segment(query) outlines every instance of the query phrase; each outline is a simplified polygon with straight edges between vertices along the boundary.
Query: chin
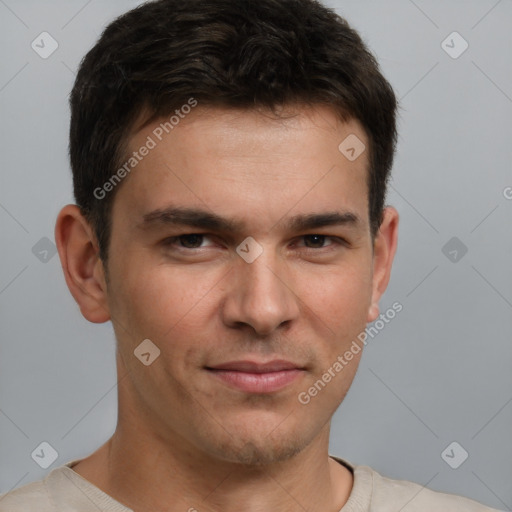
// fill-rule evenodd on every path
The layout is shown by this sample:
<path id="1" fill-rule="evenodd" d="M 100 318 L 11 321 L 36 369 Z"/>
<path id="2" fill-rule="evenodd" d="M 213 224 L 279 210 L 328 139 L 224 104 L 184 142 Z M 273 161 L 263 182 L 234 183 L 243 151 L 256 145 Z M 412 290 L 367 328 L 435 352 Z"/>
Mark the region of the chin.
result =
<path id="1" fill-rule="evenodd" d="M 218 455 L 227 462 L 253 466 L 262 466 L 286 461 L 298 453 L 305 447 L 305 443 L 290 442 L 290 439 L 284 444 L 276 445 L 264 439 L 260 442 L 249 441 L 238 446 L 231 444 L 224 447 Z"/>
<path id="2" fill-rule="evenodd" d="M 273 464 L 286 461 L 300 452 L 313 440 L 314 432 L 309 435 L 297 424 L 294 429 L 289 429 L 290 425 L 281 419 L 281 423 L 274 423 L 271 428 L 265 428 L 264 422 L 254 421 L 250 427 L 245 429 L 239 426 L 222 432 L 222 440 L 218 439 L 217 443 L 213 447 L 214 436 L 209 437 L 207 451 L 216 458 L 227 462 L 253 466 Z"/>

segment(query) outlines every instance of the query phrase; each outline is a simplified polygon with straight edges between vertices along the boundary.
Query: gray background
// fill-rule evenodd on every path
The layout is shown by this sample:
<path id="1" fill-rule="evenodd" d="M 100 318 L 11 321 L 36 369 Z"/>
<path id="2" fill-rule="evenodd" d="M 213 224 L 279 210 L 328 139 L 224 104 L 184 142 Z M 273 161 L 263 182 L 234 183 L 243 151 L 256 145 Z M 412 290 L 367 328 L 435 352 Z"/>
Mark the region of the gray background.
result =
<path id="1" fill-rule="evenodd" d="M 398 300 L 404 308 L 374 339 L 370 339 L 353 387 L 332 421 L 331 452 L 357 464 L 365 464 L 390 477 L 416 481 L 437 490 L 461 494 L 503 510 L 512 510 L 512 347 L 512 199 L 512 143 L 512 4 L 511 0 L 451 1 L 356 1 L 330 0 L 330 4 L 359 31 L 376 56 L 401 101 L 399 146 L 388 200 L 401 214 L 400 241 L 390 285 L 381 304 L 381 312 Z M 65 284 L 57 255 L 42 252 L 52 246 L 43 237 L 53 240 L 54 221 L 61 206 L 73 201 L 67 153 L 68 108 L 67 99 L 78 63 L 109 21 L 140 2 L 132 1 L 27 1 L 0 0 L 0 53 L 1 166 L 0 211 L 2 262 L 0 269 L 0 493 L 41 478 L 57 465 L 90 454 L 114 432 L 117 410 L 114 338 L 110 323 L 96 326 L 83 319 Z M 39 468 L 30 455 L 43 440 L 49 442 L 60 455 L 47 470 Z M 43 60 L 31 47 L 31 42 L 45 30 L 60 44 L 53 55 Z M 470 454 L 458 469 L 452 469 L 440 455 L 455 440 Z M 458 58 L 450 57 L 440 44 L 455 30 L 470 44 Z M 462 49 L 461 40 L 447 40 L 452 52 Z M 456 246 L 441 250 L 452 237 L 457 237 Z M 461 456 L 458 447 L 451 459 Z M 468 250 L 461 259 L 463 244 Z"/>

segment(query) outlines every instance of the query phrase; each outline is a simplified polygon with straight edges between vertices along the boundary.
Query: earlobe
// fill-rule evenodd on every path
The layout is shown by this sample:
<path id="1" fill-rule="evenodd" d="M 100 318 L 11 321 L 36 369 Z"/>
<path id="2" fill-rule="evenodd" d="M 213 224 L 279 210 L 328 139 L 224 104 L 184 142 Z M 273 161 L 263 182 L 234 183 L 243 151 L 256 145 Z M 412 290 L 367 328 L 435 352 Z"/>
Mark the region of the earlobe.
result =
<path id="1" fill-rule="evenodd" d="M 373 301 L 369 308 L 367 322 L 368 323 L 372 322 L 377 319 L 378 316 L 380 312 L 379 304 L 377 303 L 373 303 Z"/>
<path id="2" fill-rule="evenodd" d="M 368 323 L 373 321 L 379 316 L 379 300 L 386 289 L 389 282 L 393 260 L 397 249 L 399 216 L 395 208 L 391 207 L 385 207 L 383 214 L 383 220 L 374 241 L 373 272 L 373 286 L 371 303 L 368 314 Z"/>
<path id="3" fill-rule="evenodd" d="M 82 314 L 89 322 L 100 323 L 107 322 L 110 318 L 107 300 L 107 293 L 105 281 L 103 264 L 100 258 L 96 238 L 91 227 L 81 213 L 78 206 L 70 204 L 61 209 L 58 215 L 55 228 L 55 238 L 64 275 L 67 285 L 72 295 L 79 306 Z"/>

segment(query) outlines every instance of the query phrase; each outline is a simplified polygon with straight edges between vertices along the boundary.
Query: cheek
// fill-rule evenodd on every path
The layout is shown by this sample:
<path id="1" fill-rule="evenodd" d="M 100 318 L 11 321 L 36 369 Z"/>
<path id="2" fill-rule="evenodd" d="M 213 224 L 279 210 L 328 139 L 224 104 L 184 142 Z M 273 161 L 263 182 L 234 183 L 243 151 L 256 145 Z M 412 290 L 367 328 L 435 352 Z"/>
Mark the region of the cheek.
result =
<path id="1" fill-rule="evenodd" d="M 124 271 L 120 269 L 117 277 L 115 293 L 115 301 L 117 308 L 113 323 L 117 324 L 116 333 L 125 366 L 133 371 L 139 387 L 149 393 L 154 393 L 158 390 L 169 390 L 169 385 L 176 389 L 194 392 L 195 384 L 189 377 L 202 364 L 206 347 L 212 344 L 212 330 L 214 325 L 215 301 L 218 301 L 218 293 L 209 278 L 198 279 L 191 276 L 190 271 L 161 266 L 155 266 L 145 271 L 140 267 L 138 272 L 127 272 L 128 268 L 138 268 L 127 264 Z M 152 365 L 150 372 L 133 357 L 134 350 L 145 339 L 150 339 L 160 350 L 160 355 Z M 213 283 L 220 282 L 218 277 Z"/>
<path id="2" fill-rule="evenodd" d="M 352 334 L 365 326 L 371 299 L 372 288 L 371 271 L 368 266 L 359 265 L 350 267 L 341 267 L 334 269 L 319 271 L 316 276 L 311 275 L 306 279 L 302 278 L 305 285 L 298 296 L 316 316 L 321 319 L 326 328 L 334 333 L 345 334 Z"/>
<path id="3" fill-rule="evenodd" d="M 125 323 L 140 336 L 164 340 L 174 336 L 185 328 L 200 328 L 208 323 L 212 302 L 215 298 L 215 287 L 222 282 L 222 274 L 218 274 L 214 271 L 205 273 L 185 268 L 178 268 L 163 264 L 145 267 L 134 262 L 127 262 L 123 269 L 119 269 L 116 278 L 115 296 L 116 312 L 120 321 Z"/>

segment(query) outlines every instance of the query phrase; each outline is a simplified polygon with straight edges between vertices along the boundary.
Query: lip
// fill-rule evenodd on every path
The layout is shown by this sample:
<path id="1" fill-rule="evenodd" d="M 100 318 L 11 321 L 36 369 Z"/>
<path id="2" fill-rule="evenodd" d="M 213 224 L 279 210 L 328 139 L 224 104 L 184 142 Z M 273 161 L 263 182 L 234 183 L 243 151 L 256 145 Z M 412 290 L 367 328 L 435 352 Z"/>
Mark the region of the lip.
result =
<path id="1" fill-rule="evenodd" d="M 283 360 L 275 360 L 265 363 L 259 363 L 252 361 L 234 361 L 206 368 L 212 376 L 220 380 L 229 386 L 248 393 L 271 393 L 276 392 L 290 385 L 304 374 L 304 369 L 296 364 Z"/>
<path id="2" fill-rule="evenodd" d="M 216 365 L 218 366 L 208 367 L 208 369 L 219 370 L 227 370 L 254 373 L 262 373 L 277 372 L 286 370 L 301 369 L 300 365 L 285 360 L 278 359 L 263 363 L 247 360 L 233 361 Z"/>

